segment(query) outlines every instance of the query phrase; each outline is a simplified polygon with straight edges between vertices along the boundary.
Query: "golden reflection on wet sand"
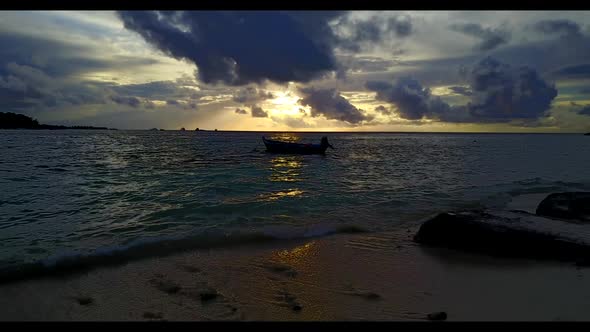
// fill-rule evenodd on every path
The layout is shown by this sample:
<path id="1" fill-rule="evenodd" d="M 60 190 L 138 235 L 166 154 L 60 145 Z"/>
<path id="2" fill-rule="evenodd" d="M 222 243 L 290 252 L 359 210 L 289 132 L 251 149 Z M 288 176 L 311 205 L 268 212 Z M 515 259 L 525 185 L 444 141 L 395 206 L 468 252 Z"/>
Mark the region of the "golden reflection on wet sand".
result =
<path id="1" fill-rule="evenodd" d="M 309 257 L 315 255 L 317 250 L 316 241 L 312 241 L 300 246 L 291 249 L 278 251 L 273 254 L 273 258 L 282 263 L 290 265 L 297 269 L 301 268 L 307 265 L 307 261 Z"/>

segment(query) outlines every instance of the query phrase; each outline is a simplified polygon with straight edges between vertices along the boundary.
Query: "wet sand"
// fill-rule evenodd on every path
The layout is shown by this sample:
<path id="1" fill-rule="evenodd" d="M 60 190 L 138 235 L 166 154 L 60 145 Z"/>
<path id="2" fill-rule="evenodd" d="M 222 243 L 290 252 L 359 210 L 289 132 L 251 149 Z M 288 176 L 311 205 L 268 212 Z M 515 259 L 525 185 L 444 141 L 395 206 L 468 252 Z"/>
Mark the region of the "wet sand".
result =
<path id="1" fill-rule="evenodd" d="M 412 320 L 425 321 L 430 312 L 445 311 L 449 321 L 519 321 L 588 320 L 590 303 L 589 269 L 578 268 L 570 263 L 495 258 L 445 249 L 423 247 L 410 241 L 417 228 L 411 228 L 395 233 L 346 234 L 307 240 L 185 252 L 165 257 L 140 260 L 113 267 L 105 267 L 64 277 L 32 280 L 0 285 L 0 320 L 298 320 Z"/>

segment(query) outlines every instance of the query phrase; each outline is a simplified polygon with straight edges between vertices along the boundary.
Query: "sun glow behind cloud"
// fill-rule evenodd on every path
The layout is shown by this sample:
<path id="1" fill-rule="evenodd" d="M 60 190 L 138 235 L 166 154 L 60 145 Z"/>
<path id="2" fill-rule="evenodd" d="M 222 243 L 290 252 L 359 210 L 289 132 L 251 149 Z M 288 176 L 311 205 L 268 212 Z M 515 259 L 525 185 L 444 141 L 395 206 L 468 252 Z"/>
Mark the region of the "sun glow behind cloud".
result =
<path id="1" fill-rule="evenodd" d="M 586 105 L 590 99 L 590 83 L 587 56 L 590 50 L 587 46 L 590 35 L 587 24 L 588 12 L 524 12 L 517 15 L 506 12 L 355 12 L 346 19 L 333 21 L 352 25 L 338 27 L 348 39 L 334 47 L 334 56 L 342 67 L 323 75 L 303 75 L 307 80 L 300 80 L 301 70 L 316 70 L 308 66 L 314 56 L 281 58 L 272 44 L 272 38 L 247 38 L 260 35 L 244 34 L 244 43 L 260 43 L 254 48 L 266 60 L 241 63 L 252 66 L 246 81 L 262 93 L 249 102 L 235 102 L 235 92 L 247 85 L 234 86 L 201 81 L 199 74 L 207 69 L 207 62 L 200 68 L 187 57 L 173 56 L 160 46 L 146 41 L 138 32 L 126 26 L 116 12 L 54 12 L 4 12 L 0 14 L 0 38 L 10 47 L 0 52 L 0 88 L 4 88 L 3 110 L 21 112 L 52 123 L 109 126 L 122 128 L 157 127 L 169 128 L 192 127 L 242 130 L 401 131 L 478 130 L 483 131 L 586 130 L 590 117 L 577 112 L 570 102 Z M 550 84 L 556 83 L 558 94 L 548 109 L 552 115 L 519 127 L 513 123 L 461 123 L 437 119 L 400 117 L 402 108 L 394 102 L 387 102 L 387 96 L 377 100 L 376 93 L 365 88 L 366 81 L 394 82 L 401 77 L 410 77 L 451 106 L 482 102 L 495 93 L 490 86 L 473 100 L 470 83 L 461 80 L 459 69 L 476 63 L 489 55 L 514 69 L 529 66 Z M 338 95 L 317 108 L 301 105 L 300 100 L 305 97 L 300 88 L 335 89 Z M 496 36 L 497 29 L 508 29 L 513 33 L 495 49 L 480 53 L 479 45 Z M 553 20 L 555 31 L 540 33 L 534 29 L 536 23 Z M 33 92 L 23 100 L 16 100 L 11 93 L 24 86 Z M 323 49 L 317 49 L 322 60 L 315 65 L 329 69 Z M 281 78 L 278 83 L 256 77 L 262 72 L 267 77 Z M 229 42 L 241 43 L 230 35 L 223 35 Z M 403 102 L 400 92 L 392 99 Z M 263 110 L 252 116 L 252 107 Z M 220 45 L 206 44 L 205 50 Z M 457 22 L 455 28 L 449 28 L 449 22 Z M 488 114 L 500 114 L 488 107 Z M 580 42 L 570 42 L 568 38 L 578 38 Z M 295 26 L 282 26 L 287 32 Z M 377 22 L 379 27 L 376 31 L 371 24 Z M 182 47 L 175 45 L 175 51 L 183 51 Z M 211 65 L 209 73 L 218 74 Z M 198 21 L 210 19 L 199 15 Z M 214 36 L 220 31 L 207 31 Z M 182 28 L 183 33 L 190 34 L 189 30 Z"/>

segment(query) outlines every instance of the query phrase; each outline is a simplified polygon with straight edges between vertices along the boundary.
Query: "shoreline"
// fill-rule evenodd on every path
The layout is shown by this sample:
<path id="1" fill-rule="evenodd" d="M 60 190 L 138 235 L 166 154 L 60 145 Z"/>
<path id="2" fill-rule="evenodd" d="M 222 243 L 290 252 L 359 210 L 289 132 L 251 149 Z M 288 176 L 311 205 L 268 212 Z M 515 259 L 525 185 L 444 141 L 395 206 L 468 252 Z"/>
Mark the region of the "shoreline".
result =
<path id="1" fill-rule="evenodd" d="M 590 285 L 584 281 L 588 271 L 568 263 L 522 259 L 497 258 L 447 249 L 420 246 L 411 240 L 417 229 L 413 226 L 396 232 L 378 233 L 338 234 L 324 237 L 255 244 L 246 244 L 229 248 L 197 249 L 161 257 L 146 258 L 115 266 L 101 267 L 69 275 L 19 281 L 0 285 L 0 320 L 237 320 L 246 321 L 269 320 L 294 321 L 325 320 L 338 321 L 347 320 L 426 321 L 428 313 L 446 311 L 449 321 L 522 321 L 587 320 L 586 306 L 590 304 L 590 298 L 584 295 L 590 291 Z"/>

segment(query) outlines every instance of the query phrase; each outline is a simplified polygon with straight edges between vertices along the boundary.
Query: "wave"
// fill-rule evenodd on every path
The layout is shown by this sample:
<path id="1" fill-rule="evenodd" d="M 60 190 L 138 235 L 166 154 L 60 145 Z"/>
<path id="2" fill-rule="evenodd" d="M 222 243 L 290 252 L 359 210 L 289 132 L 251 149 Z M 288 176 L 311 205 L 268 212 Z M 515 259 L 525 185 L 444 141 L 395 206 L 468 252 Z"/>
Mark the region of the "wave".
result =
<path id="1" fill-rule="evenodd" d="M 470 202 L 485 207 L 498 208 L 506 205 L 516 197 L 531 194 L 540 194 L 571 191 L 590 191 L 590 182 L 577 182 L 557 181 L 545 180 L 538 177 L 525 179 L 482 187 L 473 187 L 478 192 L 487 193 L 486 195 L 473 201 L 466 197 L 465 201 Z M 468 191 L 467 196 L 478 196 Z"/>
<path id="2" fill-rule="evenodd" d="M 268 243 L 289 240 L 306 239 L 337 234 L 364 233 L 370 230 L 354 225 L 341 225 L 335 226 L 317 225 L 313 227 L 303 229 L 271 228 L 255 232 L 246 233 L 242 232 L 226 233 L 203 233 L 184 236 L 171 236 L 147 238 L 134 240 L 127 244 L 99 248 L 89 253 L 69 252 L 57 255 L 50 256 L 44 259 L 30 263 L 15 264 L 4 268 L 0 268 L 0 283 L 5 283 L 44 277 L 59 276 L 73 273 L 87 271 L 99 267 L 125 264 L 131 261 L 153 257 L 160 257 L 191 250 L 238 246 L 240 245 Z"/>

